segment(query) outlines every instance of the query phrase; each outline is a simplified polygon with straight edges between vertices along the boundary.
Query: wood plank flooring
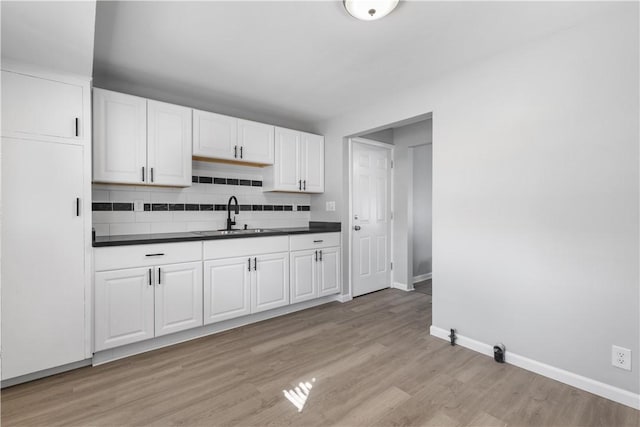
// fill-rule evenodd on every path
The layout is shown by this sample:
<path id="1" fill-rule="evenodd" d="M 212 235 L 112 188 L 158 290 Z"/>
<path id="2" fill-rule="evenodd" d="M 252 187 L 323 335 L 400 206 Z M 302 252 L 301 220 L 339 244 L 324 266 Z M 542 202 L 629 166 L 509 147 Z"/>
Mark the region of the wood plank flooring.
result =
<path id="1" fill-rule="evenodd" d="M 3 390 L 1 394 L 2 425 L 7 427 L 36 425 L 119 426 L 139 425 L 224 426 L 229 425 L 252 426 L 277 425 L 312 426 L 336 425 L 347 426 L 506 426 L 638 426 L 640 412 L 509 365 L 497 364 L 490 358 L 429 336 L 428 329 L 431 322 L 431 296 L 390 289 L 358 298 L 348 303 L 333 303 L 96 367 L 84 368 Z M 283 391 L 292 389 L 302 381 L 313 384 L 301 413 L 284 396 Z"/>

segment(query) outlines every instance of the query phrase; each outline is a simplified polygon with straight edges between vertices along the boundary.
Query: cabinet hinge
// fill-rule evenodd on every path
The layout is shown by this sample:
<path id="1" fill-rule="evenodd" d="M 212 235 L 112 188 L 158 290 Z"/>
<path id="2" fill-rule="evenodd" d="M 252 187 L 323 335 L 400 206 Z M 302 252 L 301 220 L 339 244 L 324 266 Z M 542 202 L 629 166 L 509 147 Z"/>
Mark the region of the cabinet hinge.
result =
<path id="1" fill-rule="evenodd" d="M 393 270 L 393 262 L 391 262 L 390 265 L 390 269 Z"/>
<path id="2" fill-rule="evenodd" d="M 391 169 L 395 168 L 394 167 L 394 162 L 395 161 L 391 160 L 390 165 Z"/>

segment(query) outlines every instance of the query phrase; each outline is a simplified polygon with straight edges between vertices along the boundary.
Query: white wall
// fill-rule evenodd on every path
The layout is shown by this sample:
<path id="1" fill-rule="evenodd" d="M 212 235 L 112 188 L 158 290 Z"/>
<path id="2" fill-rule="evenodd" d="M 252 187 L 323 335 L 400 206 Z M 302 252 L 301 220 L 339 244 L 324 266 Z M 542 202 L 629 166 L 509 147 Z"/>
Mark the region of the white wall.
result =
<path id="1" fill-rule="evenodd" d="M 412 159 L 412 202 L 410 211 L 412 212 L 412 231 L 410 236 L 413 246 L 413 278 L 432 273 L 432 144 L 424 144 L 410 148 L 409 154 Z M 429 141 L 431 136 L 429 132 Z"/>
<path id="2" fill-rule="evenodd" d="M 320 129 L 326 137 L 326 156 L 342 167 L 327 168 L 326 193 L 312 199 L 312 220 L 342 221 L 346 231 L 346 162 L 344 137 L 433 111 L 433 250 L 434 268 L 433 325 L 443 328 L 457 328 L 459 333 L 485 343 L 505 342 L 508 351 L 635 393 L 640 392 L 639 241 L 639 58 L 638 3 L 618 3 L 608 12 L 591 21 L 477 63 L 362 110 L 325 122 Z M 611 344 L 631 348 L 634 371 L 629 372 L 611 367 Z M 322 211 L 326 200 L 337 200 L 335 213 Z M 349 241 L 344 238 L 345 254 Z M 346 280 L 350 270 L 344 267 Z"/>

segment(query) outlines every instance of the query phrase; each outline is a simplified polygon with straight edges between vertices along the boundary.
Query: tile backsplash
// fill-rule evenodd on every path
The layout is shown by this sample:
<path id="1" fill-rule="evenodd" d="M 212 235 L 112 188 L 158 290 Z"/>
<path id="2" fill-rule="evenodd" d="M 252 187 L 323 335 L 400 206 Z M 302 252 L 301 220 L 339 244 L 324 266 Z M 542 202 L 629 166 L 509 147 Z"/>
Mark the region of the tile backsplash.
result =
<path id="1" fill-rule="evenodd" d="M 193 162 L 192 187 L 186 188 L 179 188 L 93 184 L 93 226 L 98 236 L 113 235 L 181 232 L 220 229 L 226 227 L 227 203 L 231 196 L 236 196 L 240 210 L 236 218 L 236 228 L 242 228 L 246 223 L 249 228 L 267 228 L 307 226 L 310 218 L 310 196 L 306 194 L 284 193 L 262 193 L 262 169 L 253 167 L 201 162 Z M 135 211 L 135 202 L 142 203 L 142 211 Z"/>

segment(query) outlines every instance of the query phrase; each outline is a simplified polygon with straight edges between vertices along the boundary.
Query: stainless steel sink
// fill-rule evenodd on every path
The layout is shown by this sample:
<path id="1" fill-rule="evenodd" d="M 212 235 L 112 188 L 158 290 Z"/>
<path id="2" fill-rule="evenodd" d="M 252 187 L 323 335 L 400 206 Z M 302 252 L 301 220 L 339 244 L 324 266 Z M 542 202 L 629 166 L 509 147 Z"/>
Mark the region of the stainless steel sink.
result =
<path id="1" fill-rule="evenodd" d="M 257 234 L 266 232 L 271 230 L 258 228 L 256 229 L 244 229 L 222 230 L 216 230 L 198 231 L 193 233 L 207 236 L 220 236 L 224 235 L 253 234 Z"/>

